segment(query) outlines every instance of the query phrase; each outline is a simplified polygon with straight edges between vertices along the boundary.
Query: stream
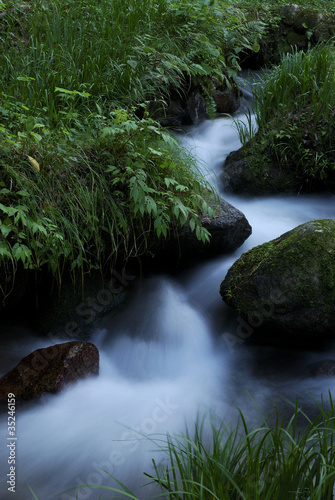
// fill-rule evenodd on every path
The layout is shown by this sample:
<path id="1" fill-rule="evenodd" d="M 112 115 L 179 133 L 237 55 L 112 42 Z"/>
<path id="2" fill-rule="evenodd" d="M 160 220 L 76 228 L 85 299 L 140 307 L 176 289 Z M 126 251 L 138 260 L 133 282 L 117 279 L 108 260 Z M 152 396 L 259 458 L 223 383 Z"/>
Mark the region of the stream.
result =
<path id="1" fill-rule="evenodd" d="M 265 415 L 276 405 L 281 409 L 290 408 L 287 399 L 294 402 L 298 396 L 302 405 L 308 409 L 311 395 L 320 401 L 320 395 L 335 390 L 335 379 L 309 378 L 306 368 L 310 363 L 335 356 L 331 345 L 326 351 L 288 350 L 249 344 L 240 334 L 243 329 L 235 316 L 220 298 L 219 286 L 229 268 L 242 253 L 254 246 L 274 238 L 304 222 L 319 218 L 335 218 L 335 197 L 330 195 L 296 196 L 271 196 L 251 199 L 223 194 L 224 198 L 244 213 L 252 227 L 253 233 L 243 246 L 233 253 L 200 263 L 196 267 L 173 276 L 149 276 L 135 279 L 135 291 L 130 305 L 116 316 L 104 318 L 104 326 L 94 333 L 92 340 L 100 350 L 100 373 L 98 377 L 82 381 L 58 395 L 47 395 L 40 406 L 17 409 L 17 481 L 15 494 L 8 492 L 6 483 L 8 470 L 7 423 L 2 417 L 0 423 L 0 500 L 26 500 L 32 498 L 27 485 L 31 486 L 39 500 L 94 500 L 112 497 L 108 492 L 91 487 L 59 493 L 66 489 L 83 484 L 100 485 L 116 485 L 103 469 L 114 475 L 142 499 L 147 500 L 153 492 L 151 487 L 140 487 L 149 481 L 142 473 L 154 474 L 152 458 L 163 467 L 167 462 L 164 446 L 166 433 L 179 434 L 192 429 L 197 418 L 203 414 L 209 413 L 228 424 L 236 421 L 239 407 L 249 422 L 257 422 L 260 409 Z M 185 146 L 195 152 L 202 168 L 207 165 L 212 182 L 217 183 L 222 164 L 228 153 L 241 147 L 231 118 L 222 117 L 190 129 L 182 138 Z M 8 327 L 8 336 L 3 335 L 0 342 L 1 374 L 5 373 L 23 357 L 37 348 L 53 344 L 29 331 L 20 332 L 14 327 Z"/>

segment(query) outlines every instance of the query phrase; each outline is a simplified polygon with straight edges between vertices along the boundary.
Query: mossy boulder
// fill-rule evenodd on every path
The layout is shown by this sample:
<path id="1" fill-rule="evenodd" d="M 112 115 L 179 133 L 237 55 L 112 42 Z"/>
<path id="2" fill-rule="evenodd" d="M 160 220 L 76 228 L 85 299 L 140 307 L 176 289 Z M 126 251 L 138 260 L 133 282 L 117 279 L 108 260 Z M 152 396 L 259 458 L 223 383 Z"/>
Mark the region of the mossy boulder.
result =
<path id="1" fill-rule="evenodd" d="M 290 3 L 291 4 L 287 4 L 281 8 L 280 13 L 282 17 L 283 22 L 287 25 L 289 26 L 293 26 L 295 20 L 298 14 L 301 12 L 302 8 L 298 4 Z"/>
<path id="2" fill-rule="evenodd" d="M 304 34 L 308 31 L 313 31 L 324 19 L 323 14 L 319 11 L 312 9 L 302 9 L 297 15 L 294 20 L 293 25 L 294 28 L 297 33 Z"/>
<path id="3" fill-rule="evenodd" d="M 299 49 L 303 49 L 307 48 L 308 44 L 308 39 L 305 34 L 297 33 L 294 31 L 290 31 L 288 34 L 286 39 L 288 44 L 292 47 L 296 47 Z"/>
<path id="4" fill-rule="evenodd" d="M 245 253 L 231 267 L 221 285 L 220 292 L 224 301 L 239 311 L 253 329 L 262 329 L 270 340 L 275 333 L 309 336 L 316 338 L 335 337 L 335 221 L 331 219 L 323 219 L 305 223 L 275 239 L 256 247 Z"/>
<path id="5" fill-rule="evenodd" d="M 293 173 L 288 170 L 280 169 L 270 156 L 268 152 L 263 146 L 256 135 L 254 139 L 238 150 L 230 153 L 225 160 L 222 173 L 220 176 L 220 182 L 225 192 L 247 195 L 264 195 L 295 191 L 296 180 Z"/>

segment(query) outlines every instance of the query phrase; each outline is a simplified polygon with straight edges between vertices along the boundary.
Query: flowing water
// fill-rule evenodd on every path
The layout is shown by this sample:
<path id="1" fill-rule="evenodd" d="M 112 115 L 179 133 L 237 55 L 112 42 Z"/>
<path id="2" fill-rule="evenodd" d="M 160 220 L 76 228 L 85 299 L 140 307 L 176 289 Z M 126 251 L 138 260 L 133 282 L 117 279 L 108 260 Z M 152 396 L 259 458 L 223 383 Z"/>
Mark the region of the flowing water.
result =
<path id="1" fill-rule="evenodd" d="M 252 199 L 224 196 L 245 214 L 253 228 L 253 235 L 235 252 L 198 265 L 198 267 L 174 277 L 160 276 L 136 278 L 134 297 L 128 307 L 117 316 L 105 319 L 103 328 L 95 332 L 92 340 L 99 348 L 101 355 L 101 370 L 98 378 L 82 381 L 59 395 L 45 397 L 41 406 L 17 410 L 17 482 L 15 495 L 7 491 L 6 478 L 8 472 L 7 423 L 1 419 L 0 476 L 0 499 L 24 500 L 32 498 L 27 487 L 28 482 L 40 500 L 55 498 L 62 500 L 88 499 L 109 498 L 108 493 L 92 487 L 64 493 L 59 491 L 82 484 L 109 485 L 113 482 L 102 469 L 113 474 L 144 499 L 150 498 L 151 488 L 140 488 L 147 480 L 142 473 L 153 473 L 152 458 L 159 464 L 165 464 L 164 441 L 166 433 L 177 434 L 191 428 L 200 413 L 211 412 L 227 423 L 237 419 L 237 407 L 241 407 L 249 421 L 258 419 L 256 405 L 266 414 L 274 403 L 285 408 L 284 397 L 294 401 L 298 396 L 308 405 L 306 391 L 318 398 L 335 388 L 333 379 L 311 379 L 306 374 L 306 365 L 317 360 L 332 357 L 332 350 L 313 352 L 298 350 L 288 351 L 250 345 L 244 340 L 252 331 L 243 336 L 245 328 L 219 297 L 219 286 L 228 269 L 241 253 L 254 246 L 277 236 L 303 222 L 318 218 L 335 218 L 335 196 L 317 196 L 275 196 Z M 211 179 L 216 183 L 224 159 L 229 152 L 239 148 L 239 140 L 230 118 L 220 118 L 214 121 L 206 121 L 183 137 L 186 148 L 191 148 L 211 170 Z M 31 332 L 24 332 L 19 342 L 19 334 L 13 327 L 1 341 L 1 369 L 4 373 L 34 349 L 49 345 Z"/>

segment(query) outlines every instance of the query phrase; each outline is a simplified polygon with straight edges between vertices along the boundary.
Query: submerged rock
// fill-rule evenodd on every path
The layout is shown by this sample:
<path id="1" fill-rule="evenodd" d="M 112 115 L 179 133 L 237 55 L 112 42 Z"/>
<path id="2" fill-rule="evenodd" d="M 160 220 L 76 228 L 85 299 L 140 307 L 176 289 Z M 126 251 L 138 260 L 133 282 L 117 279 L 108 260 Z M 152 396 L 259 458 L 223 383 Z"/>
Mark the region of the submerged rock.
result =
<path id="1" fill-rule="evenodd" d="M 325 377 L 323 378 L 335 376 L 335 360 L 330 359 L 326 359 L 321 361 L 320 361 L 313 364 L 308 367 L 308 373 L 312 376 Z"/>
<path id="2" fill-rule="evenodd" d="M 330 219 L 307 222 L 271 241 L 258 246 L 243 254 L 232 266 L 221 284 L 220 293 L 225 302 L 240 312 L 252 328 L 261 329 L 269 340 L 281 334 L 298 335 L 306 337 L 312 337 L 313 341 L 320 340 L 327 336 L 335 337 L 335 221 Z"/>
<path id="3" fill-rule="evenodd" d="M 8 393 L 14 393 L 17 400 L 29 400 L 41 397 L 45 393 L 49 392 L 53 393 L 57 393 L 61 391 L 67 386 L 74 383 L 80 379 L 99 374 L 99 352 L 97 348 L 94 344 L 87 342 L 81 342 L 73 341 L 44 348 L 38 349 L 22 359 L 17 366 L 0 379 L 0 401 L 6 401 Z"/>

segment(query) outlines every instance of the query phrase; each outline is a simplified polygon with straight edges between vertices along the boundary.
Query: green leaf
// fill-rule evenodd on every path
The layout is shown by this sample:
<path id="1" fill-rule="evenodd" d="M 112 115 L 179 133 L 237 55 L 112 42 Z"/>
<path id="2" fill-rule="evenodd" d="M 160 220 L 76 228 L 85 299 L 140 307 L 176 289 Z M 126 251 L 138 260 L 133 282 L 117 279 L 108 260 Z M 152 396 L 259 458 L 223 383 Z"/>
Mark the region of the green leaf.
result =
<path id="1" fill-rule="evenodd" d="M 17 212 L 18 211 L 17 208 L 9 206 L 10 207 L 7 207 L 4 205 L 0 203 L 0 210 L 2 210 L 2 212 L 7 214 L 9 217 L 14 216 Z"/>
<path id="2" fill-rule="evenodd" d="M 27 132 L 32 132 L 33 129 L 35 124 L 35 119 L 31 116 L 29 116 L 26 120 L 25 125 L 25 129 L 26 127 Z"/>
<path id="3" fill-rule="evenodd" d="M 23 76 L 18 76 L 17 79 L 18 81 L 22 81 L 27 82 L 34 81 L 35 79 L 35 78 L 27 76 L 28 75 L 21 75 Z"/>
<path id="4" fill-rule="evenodd" d="M 171 185 L 175 185 L 179 183 L 174 179 L 172 178 L 164 178 L 164 181 L 168 189 L 170 186 Z"/>
<path id="5" fill-rule="evenodd" d="M 22 261 L 25 266 L 27 260 L 28 264 L 31 260 L 32 253 L 30 249 L 25 245 L 21 243 L 16 243 L 13 247 L 12 249 L 12 253 L 15 260 L 19 261 L 20 260 Z"/>
<path id="6" fill-rule="evenodd" d="M 41 142 L 42 138 L 43 137 L 39 134 L 35 132 L 30 132 L 31 134 L 37 142 Z"/>
<path id="7" fill-rule="evenodd" d="M 47 231 L 45 227 L 42 225 L 35 222 L 32 222 L 32 226 L 31 224 L 33 234 L 35 234 L 38 230 L 40 233 L 44 233 L 42 234 L 47 235 Z"/>
<path id="8" fill-rule="evenodd" d="M 12 256 L 7 243 L 3 241 L 0 241 L 0 256 L 2 257 L 6 257 L 11 258 Z"/>
<path id="9" fill-rule="evenodd" d="M 136 69 L 137 65 L 137 62 L 135 60 L 131 59 L 130 58 L 127 62 L 127 64 L 133 68 L 134 69 Z"/>
<path id="10" fill-rule="evenodd" d="M 196 224 L 194 219 L 190 219 L 189 224 L 190 227 L 192 231 L 194 231 Z"/>
<path id="11" fill-rule="evenodd" d="M 260 51 L 260 44 L 256 42 L 252 45 L 252 50 L 256 53 Z"/>
<path id="12" fill-rule="evenodd" d="M 178 184 L 176 187 L 176 190 L 182 192 L 188 191 L 190 189 L 186 186 Z"/>
<path id="13" fill-rule="evenodd" d="M 3 237 L 5 238 L 9 235 L 13 228 L 13 227 L 6 225 L 2 223 L 0 223 L 0 230 Z"/>
<path id="14" fill-rule="evenodd" d="M 156 150 L 150 147 L 148 147 L 148 150 L 153 154 L 156 156 L 161 157 L 159 156 L 163 156 L 163 152 Z"/>

